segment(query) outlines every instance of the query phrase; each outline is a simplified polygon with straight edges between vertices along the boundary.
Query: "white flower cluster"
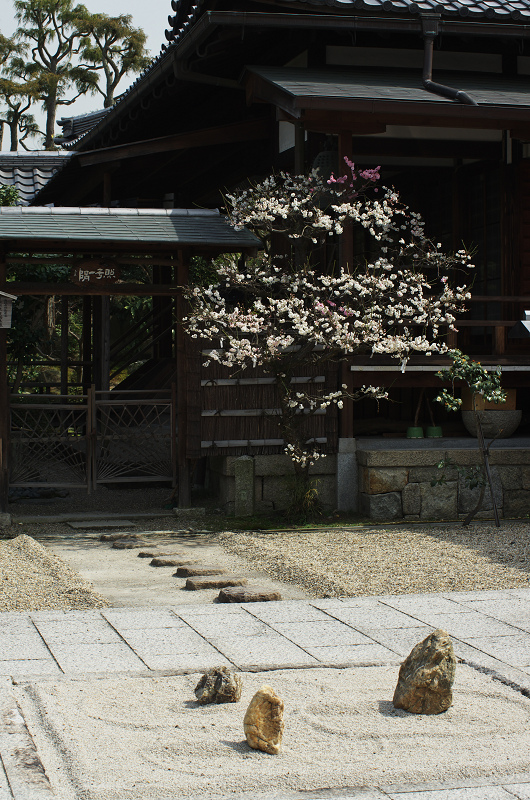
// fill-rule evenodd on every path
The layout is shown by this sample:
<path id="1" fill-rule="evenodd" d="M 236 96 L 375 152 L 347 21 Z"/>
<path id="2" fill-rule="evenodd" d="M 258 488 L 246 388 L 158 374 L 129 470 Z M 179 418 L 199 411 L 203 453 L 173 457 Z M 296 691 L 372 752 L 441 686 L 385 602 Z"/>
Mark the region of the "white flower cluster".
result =
<path id="1" fill-rule="evenodd" d="M 373 261 L 353 269 L 336 268 L 332 273 L 312 266 L 308 255 L 297 244 L 291 255 L 277 256 L 266 246 L 264 254 L 243 263 L 241 259 L 224 257 L 217 265 L 218 285 L 190 288 L 186 293 L 192 309 L 186 323 L 189 334 L 214 344 L 207 358 L 236 370 L 259 366 L 276 378 L 281 410 L 279 424 L 290 456 L 304 466 L 314 462 L 316 449 L 308 452 L 303 424 L 308 415 L 325 412 L 331 405 L 343 409 L 345 398 L 356 400 L 366 395 L 378 399 L 387 396 L 383 388 L 368 386 L 350 393 L 344 384 L 339 390 L 325 393 L 312 386 L 313 392 L 305 392 L 289 378 L 308 373 L 306 368 L 341 360 L 355 354 L 390 355 L 401 363 L 403 371 L 412 353 L 430 355 L 447 350 L 441 335 L 447 330 L 455 330 L 455 316 L 470 296 L 465 284 L 451 288 L 446 273 L 471 267 L 469 254 L 463 250 L 453 255 L 445 254 L 425 236 L 422 218 L 401 204 L 394 190 L 386 190 L 374 201 L 366 193 L 377 171 L 362 172 L 364 183 L 337 179 L 329 186 L 317 175 L 272 177 L 255 187 L 230 196 L 232 221 L 236 226 L 247 225 L 257 233 L 282 231 L 293 239 L 321 240 L 322 236 L 339 232 L 345 220 L 363 226 L 378 244 L 379 253 Z"/>
<path id="2" fill-rule="evenodd" d="M 318 459 L 326 455 L 315 449 L 311 451 L 304 449 L 298 445 L 287 444 L 283 451 L 291 458 L 291 460 L 303 469 L 314 465 Z"/>

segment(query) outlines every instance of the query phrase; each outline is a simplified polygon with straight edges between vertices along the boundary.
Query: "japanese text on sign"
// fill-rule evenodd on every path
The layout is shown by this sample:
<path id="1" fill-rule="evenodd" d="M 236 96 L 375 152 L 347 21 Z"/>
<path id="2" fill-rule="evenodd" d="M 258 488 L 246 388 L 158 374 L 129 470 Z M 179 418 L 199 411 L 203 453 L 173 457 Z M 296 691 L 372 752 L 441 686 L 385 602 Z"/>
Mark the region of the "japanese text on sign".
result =
<path id="1" fill-rule="evenodd" d="M 79 268 L 77 277 L 80 282 L 89 282 L 93 279 L 97 280 L 106 279 L 111 279 L 116 277 L 116 270 L 112 268 L 85 269 Z"/>

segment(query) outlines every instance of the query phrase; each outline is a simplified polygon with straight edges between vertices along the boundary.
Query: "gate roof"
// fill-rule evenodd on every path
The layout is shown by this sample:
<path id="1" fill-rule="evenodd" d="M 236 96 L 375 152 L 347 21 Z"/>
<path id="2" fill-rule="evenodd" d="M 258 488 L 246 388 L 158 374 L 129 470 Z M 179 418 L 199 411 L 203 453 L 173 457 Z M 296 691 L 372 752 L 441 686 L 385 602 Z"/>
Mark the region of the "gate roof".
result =
<path id="1" fill-rule="evenodd" d="M 142 244 L 210 247 L 226 251 L 255 249 L 261 246 L 260 241 L 247 229 L 235 230 L 218 211 L 195 209 L 77 208 L 69 207 L 0 207 L 0 240 L 32 244 L 36 242 L 76 243 L 87 242 L 94 244 Z"/>

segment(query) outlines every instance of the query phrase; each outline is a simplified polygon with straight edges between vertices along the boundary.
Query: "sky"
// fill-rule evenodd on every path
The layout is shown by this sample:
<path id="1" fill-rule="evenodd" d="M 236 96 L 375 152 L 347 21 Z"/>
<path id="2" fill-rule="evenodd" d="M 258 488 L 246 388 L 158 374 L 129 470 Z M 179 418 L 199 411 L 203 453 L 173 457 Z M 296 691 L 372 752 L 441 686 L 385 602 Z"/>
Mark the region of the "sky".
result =
<path id="1" fill-rule="evenodd" d="M 167 16 L 173 13 L 170 0 L 79 0 L 92 12 L 102 12 L 114 17 L 120 14 L 131 14 L 133 19 L 133 26 L 143 28 L 147 36 L 147 45 L 149 52 L 153 57 L 159 54 L 161 45 L 166 42 L 164 32 L 169 27 Z M 88 95 L 79 99 L 73 106 L 64 106 L 59 109 L 58 117 L 82 114 L 95 110 L 102 107 L 102 98 L 100 94 L 92 96 Z M 11 0 L 0 0 L 0 32 L 5 36 L 11 36 L 17 26 L 14 16 L 14 10 Z M 116 93 L 121 93 L 138 77 L 135 75 L 122 79 Z M 3 149 L 9 149 L 9 134 L 5 130 Z M 41 126 L 43 122 L 42 115 L 35 106 L 34 112 Z M 60 133 L 59 127 L 56 133 Z"/>

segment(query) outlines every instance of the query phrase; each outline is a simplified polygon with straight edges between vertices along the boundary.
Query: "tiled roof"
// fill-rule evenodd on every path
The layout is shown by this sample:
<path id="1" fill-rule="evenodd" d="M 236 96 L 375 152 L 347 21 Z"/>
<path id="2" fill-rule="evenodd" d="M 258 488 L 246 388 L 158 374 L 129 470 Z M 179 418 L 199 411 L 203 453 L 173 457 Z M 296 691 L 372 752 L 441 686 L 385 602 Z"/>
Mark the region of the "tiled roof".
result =
<path id="1" fill-rule="evenodd" d="M 213 246 L 224 249 L 255 248 L 260 246 L 259 240 L 246 229 L 235 230 L 219 212 L 199 209 L 152 209 L 49 207 L 0 207 L 0 240 L 65 240 L 108 242 L 134 242 Z"/>
<path id="2" fill-rule="evenodd" d="M 108 108 L 77 116 L 63 118 L 59 120 L 57 124 L 62 128 L 62 136 L 55 137 L 55 143 L 62 145 L 66 143 L 72 145 L 78 139 L 82 137 L 100 122 L 109 112 L 111 108 Z"/>
<path id="3" fill-rule="evenodd" d="M 375 15 L 392 13 L 417 15 L 429 13 L 435 13 L 448 18 L 467 18 L 471 20 L 492 20 L 500 22 L 516 21 L 527 22 L 530 18 L 530 0 L 459 0 L 446 0 L 442 2 L 435 0 L 279 0 L 279 4 L 298 2 L 307 6 L 337 8 L 353 12 L 370 12 Z M 178 44 L 193 27 L 207 8 L 207 0 L 171 0 L 171 7 L 176 12 L 174 16 L 167 16 L 170 28 L 164 32 L 167 43 L 162 45 L 160 54 L 108 111 L 113 115 L 120 112 L 122 105 L 139 86 L 153 75 L 163 70 L 166 58 L 171 65 L 171 53 Z M 95 135 L 100 124 L 105 125 L 104 113 L 101 118 L 97 119 L 86 132 L 78 134 L 77 145 L 94 130 Z M 71 145 L 65 142 L 67 149 Z"/>
<path id="4" fill-rule="evenodd" d="M 289 98 L 298 99 L 300 108 L 318 98 L 329 98 L 333 100 L 387 100 L 409 102 L 423 102 L 454 105 L 453 101 L 425 90 L 421 83 L 421 77 L 418 73 L 405 70 L 374 69 L 344 70 L 284 67 L 266 67 L 258 66 L 247 69 L 271 86 L 280 88 Z M 526 79 L 476 73 L 445 73 L 440 71 L 435 74 L 438 82 L 468 91 L 480 106 L 510 106 L 520 109 L 530 108 L 530 82 Z"/>
<path id="5" fill-rule="evenodd" d="M 27 205 L 32 199 L 48 182 L 51 178 L 63 165 L 71 157 L 72 153 L 56 153 L 45 151 L 28 152 L 24 151 L 0 153 L 0 185 L 15 186 L 18 190 L 21 205 Z"/>
<path id="6" fill-rule="evenodd" d="M 465 0 L 445 0 L 441 3 L 437 0 L 301 0 L 301 2 L 316 6 L 328 6 L 375 12 L 375 13 L 390 12 L 414 14 L 436 13 L 444 17 L 466 17 L 480 19 L 494 19 L 499 21 L 522 20 L 530 20 L 530 0 Z"/>

